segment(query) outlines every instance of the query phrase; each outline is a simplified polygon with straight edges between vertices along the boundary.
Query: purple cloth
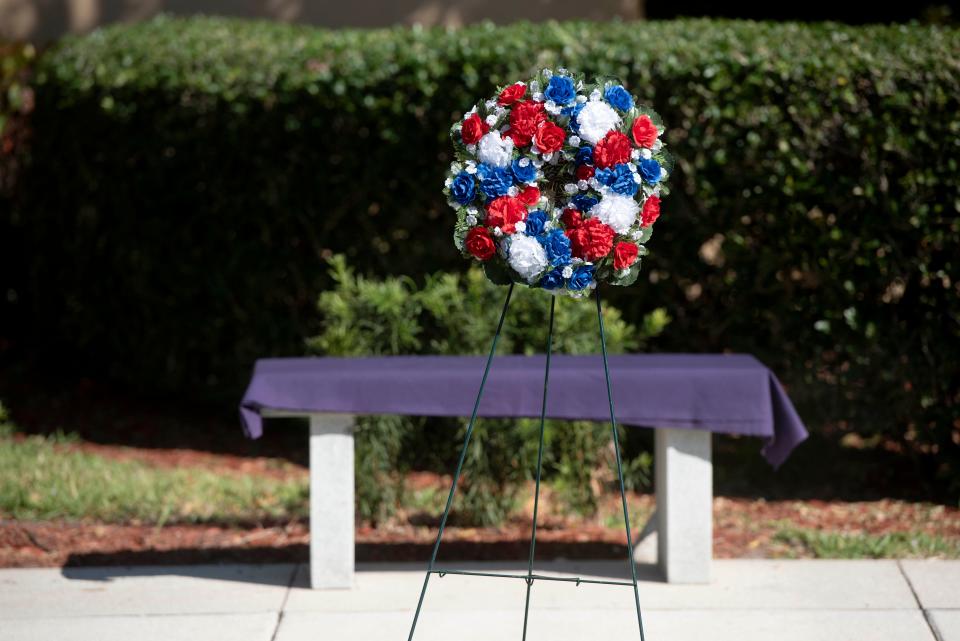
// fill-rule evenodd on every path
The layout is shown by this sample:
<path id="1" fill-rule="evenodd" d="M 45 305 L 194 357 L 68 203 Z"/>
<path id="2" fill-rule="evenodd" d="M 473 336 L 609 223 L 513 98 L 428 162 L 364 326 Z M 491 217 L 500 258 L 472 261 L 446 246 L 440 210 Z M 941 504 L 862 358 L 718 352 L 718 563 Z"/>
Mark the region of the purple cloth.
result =
<path id="1" fill-rule="evenodd" d="M 750 355 L 651 354 L 611 356 L 609 362 L 617 420 L 628 425 L 703 430 L 764 438 L 763 454 L 772 465 L 779 466 L 808 434 L 793 406 L 773 373 Z M 484 356 L 391 356 L 363 358 L 287 358 L 258 360 L 240 408 L 246 434 L 254 439 L 262 435 L 261 410 L 338 413 L 468 417 L 472 411 L 485 363 Z M 601 356 L 553 356 L 546 416 L 558 419 L 610 420 Z M 539 417 L 542 399 L 544 356 L 495 356 L 478 414 L 485 417 Z"/>

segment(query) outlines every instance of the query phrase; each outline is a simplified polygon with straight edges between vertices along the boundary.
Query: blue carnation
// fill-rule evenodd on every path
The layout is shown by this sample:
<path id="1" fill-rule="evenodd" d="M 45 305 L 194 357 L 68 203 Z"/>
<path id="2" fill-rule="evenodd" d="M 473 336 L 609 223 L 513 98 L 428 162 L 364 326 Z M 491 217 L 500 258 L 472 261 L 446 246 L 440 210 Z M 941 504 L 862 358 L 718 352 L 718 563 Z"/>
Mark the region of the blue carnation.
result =
<path id="1" fill-rule="evenodd" d="M 619 164 L 611 168 L 599 169 L 594 173 L 596 178 L 600 183 L 609 187 L 616 193 L 626 196 L 632 196 L 636 194 L 639 186 L 634 179 L 634 175 L 626 164 Z"/>
<path id="2" fill-rule="evenodd" d="M 577 165 L 593 165 L 593 148 L 587 145 L 583 145 L 577 151 L 575 161 Z"/>
<path id="3" fill-rule="evenodd" d="M 652 158 L 641 160 L 639 167 L 639 172 L 645 181 L 651 184 L 655 184 L 660 181 L 662 171 L 659 162 Z"/>
<path id="4" fill-rule="evenodd" d="M 518 158 L 513 161 L 511 165 L 512 172 L 518 183 L 528 183 L 534 180 L 536 176 L 536 168 L 531 161 L 527 158 L 522 159 Z M 521 160 L 526 160 L 526 165 L 520 165 Z"/>
<path id="5" fill-rule="evenodd" d="M 571 106 L 562 109 L 561 114 L 569 117 L 569 129 L 575 133 L 579 133 L 579 124 L 577 119 L 579 114 L 585 106 L 586 102 L 578 102 Z"/>
<path id="6" fill-rule="evenodd" d="M 571 248 L 569 239 L 560 229 L 556 229 L 542 236 L 538 236 L 537 239 L 544 248 L 550 264 L 556 267 L 565 265 L 570 263 L 571 257 Z"/>
<path id="7" fill-rule="evenodd" d="M 621 85 L 616 85 L 610 87 L 605 90 L 604 97 L 609 104 L 620 111 L 626 112 L 633 108 L 634 104 L 633 98 L 629 92 Z"/>
<path id="8" fill-rule="evenodd" d="M 480 189 L 487 198 L 492 199 L 501 196 L 506 195 L 513 183 L 513 179 L 509 169 L 497 167 L 484 163 L 479 165 L 477 173 L 480 179 Z"/>
<path id="9" fill-rule="evenodd" d="M 551 290 L 559 288 L 564 285 L 564 279 L 560 269 L 553 269 L 542 277 L 539 285 L 544 289 Z"/>
<path id="10" fill-rule="evenodd" d="M 593 280 L 594 274 L 594 267 L 591 265 L 584 265 L 575 269 L 571 277 L 568 282 L 569 289 L 576 291 L 582 290 L 589 286 Z"/>
<path id="11" fill-rule="evenodd" d="M 544 92 L 545 97 L 558 105 L 565 105 L 573 101 L 576 97 L 576 90 L 573 82 L 569 77 L 553 75 L 550 80 L 547 88 Z"/>
<path id="12" fill-rule="evenodd" d="M 542 210 L 535 210 L 529 214 L 525 222 L 525 231 L 526 235 L 534 237 L 538 236 L 544 231 L 545 223 L 547 219 L 547 214 Z"/>
<path id="13" fill-rule="evenodd" d="M 577 210 L 583 213 L 587 212 L 600 201 L 596 198 L 579 192 L 577 195 L 573 196 L 571 200 Z"/>
<path id="14" fill-rule="evenodd" d="M 476 186 L 474 177 L 462 170 L 453 180 L 450 187 L 450 193 L 453 199 L 460 205 L 467 205 L 473 200 L 476 194 Z"/>

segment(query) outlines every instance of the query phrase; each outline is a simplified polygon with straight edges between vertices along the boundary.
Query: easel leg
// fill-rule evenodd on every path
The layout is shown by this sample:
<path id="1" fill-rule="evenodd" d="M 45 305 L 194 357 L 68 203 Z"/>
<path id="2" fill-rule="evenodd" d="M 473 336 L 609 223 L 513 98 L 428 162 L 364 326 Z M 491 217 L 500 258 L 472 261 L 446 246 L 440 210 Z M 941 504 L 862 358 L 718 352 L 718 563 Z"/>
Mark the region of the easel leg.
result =
<path id="1" fill-rule="evenodd" d="M 531 589 L 533 582 L 533 563 L 535 552 L 539 500 L 544 444 L 545 420 L 549 375 L 552 350 L 552 339 L 554 324 L 554 317 L 556 297 L 551 296 L 548 337 L 546 355 L 546 361 L 539 431 L 539 440 L 535 487 L 535 496 L 532 525 L 532 531 L 529 554 L 523 629 L 522 640 L 526 639 Z"/>
<path id="2" fill-rule="evenodd" d="M 624 516 L 628 551 L 628 559 L 632 575 L 632 579 L 638 623 L 641 641 L 645 641 L 637 580 L 636 565 L 634 558 L 633 544 L 623 473 L 617 426 L 614 407 L 605 339 L 601 301 L 598 287 L 596 294 L 596 301 L 604 369 L 610 413 L 613 441 L 616 459 L 616 463 Z"/>
<path id="3" fill-rule="evenodd" d="M 509 305 L 514 285 L 510 284 L 490 350 L 471 417 L 465 434 L 464 441 L 442 517 L 439 526 L 437 537 L 434 545 L 411 627 L 408 637 L 408 641 L 412 641 L 425 596 L 430 577 L 433 572 L 439 547 L 452 504 L 472 434 L 483 392 Z"/>

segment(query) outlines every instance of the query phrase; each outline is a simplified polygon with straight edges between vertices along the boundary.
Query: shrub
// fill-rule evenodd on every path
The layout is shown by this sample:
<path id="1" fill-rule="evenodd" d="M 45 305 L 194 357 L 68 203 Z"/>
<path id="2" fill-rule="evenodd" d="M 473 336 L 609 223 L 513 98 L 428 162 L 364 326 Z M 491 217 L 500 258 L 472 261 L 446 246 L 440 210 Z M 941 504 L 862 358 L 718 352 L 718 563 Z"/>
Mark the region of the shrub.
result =
<path id="1" fill-rule="evenodd" d="M 422 288 L 403 276 L 372 279 L 357 275 L 340 255 L 329 260 L 334 287 L 320 295 L 319 304 L 323 324 L 321 333 L 307 341 L 312 353 L 340 356 L 399 354 L 487 354 L 507 290 L 490 284 L 477 268 L 463 275 L 438 273 L 427 276 Z M 449 472 L 460 450 L 467 421 L 373 416 L 357 418 L 357 498 L 359 518 L 377 521 L 391 514 L 403 493 L 403 472 L 416 464 Z M 477 422 L 465 467 L 456 515 L 464 522 L 486 524 L 499 523 L 509 512 L 522 481 L 530 477 L 535 467 L 539 421 L 486 419 Z M 545 433 L 545 473 L 556 478 L 563 497 L 581 512 L 595 509 L 597 496 L 590 477 L 605 468 L 610 435 L 609 426 L 587 422 L 550 422 Z M 515 289 L 497 353 L 541 354 L 545 349 L 550 297 L 543 292 L 521 287 Z M 558 299 L 555 320 L 554 352 L 579 354 L 597 352 L 599 338 L 594 305 Z M 663 330 L 670 320 L 659 310 L 649 315 L 642 331 L 624 321 L 616 308 L 605 308 L 605 327 L 610 351 L 615 353 L 636 348 Z"/>
<path id="2" fill-rule="evenodd" d="M 254 357 L 297 352 L 299 338 L 313 331 L 311 308 L 316 292 L 328 285 L 319 256 L 342 251 L 362 273 L 420 275 L 462 265 L 448 238 L 453 223 L 439 192 L 449 155 L 448 126 L 479 97 L 490 94 L 496 85 L 549 65 L 618 76 L 663 115 L 678 163 L 673 190 L 640 284 L 616 293 L 619 309 L 636 322 L 643 311 L 663 306 L 675 320 L 653 346 L 663 350 L 753 352 L 773 367 L 789 386 L 808 422 L 891 436 L 943 480 L 957 477 L 960 430 L 955 423 L 960 391 L 960 284 L 956 248 L 960 239 L 960 31 L 915 25 L 858 27 L 693 20 L 648 23 L 480 25 L 459 30 L 329 31 L 232 19 L 160 19 L 66 40 L 38 62 L 31 169 L 21 179 L 20 222 L 13 245 L 33 344 L 102 362 L 107 374 L 147 389 L 235 398 Z"/>
<path id="3" fill-rule="evenodd" d="M 33 91 L 30 84 L 30 72 L 36 53 L 32 46 L 26 45 L 0 44 L 0 354 L 3 350 L 4 339 L 15 332 L 12 322 L 18 301 L 15 286 L 20 284 L 10 279 L 22 266 L 17 264 L 13 241 L 13 223 L 10 208 L 15 185 L 25 154 L 29 138 L 28 120 L 34 104 Z"/>

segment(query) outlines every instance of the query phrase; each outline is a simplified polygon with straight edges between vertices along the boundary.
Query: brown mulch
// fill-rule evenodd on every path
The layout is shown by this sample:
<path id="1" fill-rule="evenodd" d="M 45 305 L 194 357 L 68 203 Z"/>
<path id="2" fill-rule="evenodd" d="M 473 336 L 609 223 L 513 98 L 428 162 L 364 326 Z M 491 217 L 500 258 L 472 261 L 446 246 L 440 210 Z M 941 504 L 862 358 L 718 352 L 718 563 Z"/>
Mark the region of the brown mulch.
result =
<path id="1" fill-rule="evenodd" d="M 201 563 L 206 562 L 300 562 L 308 560 L 308 529 L 306 523 L 245 527 L 179 524 L 162 526 L 128 525 L 58 521 L 22 522 L 0 520 L 0 567 Z M 782 556 L 787 550 L 773 538 L 783 522 L 796 527 L 855 533 L 919 532 L 960 539 L 960 509 L 894 501 L 857 502 L 771 501 L 717 497 L 714 502 L 714 553 L 717 558 Z M 623 530 L 587 519 L 575 520 L 547 516 L 538 529 L 538 559 L 562 558 L 624 558 L 626 551 Z M 441 552 L 441 559 L 511 560 L 526 559 L 530 524 L 519 517 L 499 528 L 447 527 Z M 435 525 L 394 524 L 375 528 L 363 525 L 357 529 L 357 561 L 417 561 L 427 559 L 436 534 Z M 653 504 L 652 496 L 642 495 L 631 498 L 631 507 L 638 515 L 636 530 Z"/>
<path id="2" fill-rule="evenodd" d="M 300 562 L 308 560 L 309 530 L 305 522 L 240 525 L 192 524 L 112 524 L 93 522 L 4 520 L 0 514 L 0 567 L 201 563 L 210 562 Z M 960 509 L 936 504 L 886 499 L 869 501 L 775 500 L 719 496 L 714 501 L 714 554 L 717 558 L 772 557 L 798 553 L 774 538 L 784 524 L 798 528 L 877 535 L 894 532 L 919 532 L 960 540 Z M 614 519 L 620 514 L 620 495 L 614 491 L 603 497 L 596 517 L 569 516 L 545 486 L 542 497 L 537 549 L 537 558 L 625 558 L 625 535 Z M 283 459 L 187 449 L 144 448 L 79 441 L 60 446 L 118 460 L 132 460 L 158 467 L 198 467 L 224 474 L 268 476 L 275 478 L 307 478 L 307 468 Z M 360 525 L 356 531 L 357 561 L 419 561 L 428 558 L 436 533 L 437 515 L 433 511 L 400 513 L 393 520 L 375 527 Z M 525 560 L 529 547 L 532 497 L 513 519 L 499 527 L 482 528 L 447 526 L 440 559 Z M 656 505 L 653 495 L 632 493 L 629 498 L 634 533 L 638 533 Z M 409 490 L 437 489 L 443 498 L 450 478 L 422 472 L 408 476 Z"/>

